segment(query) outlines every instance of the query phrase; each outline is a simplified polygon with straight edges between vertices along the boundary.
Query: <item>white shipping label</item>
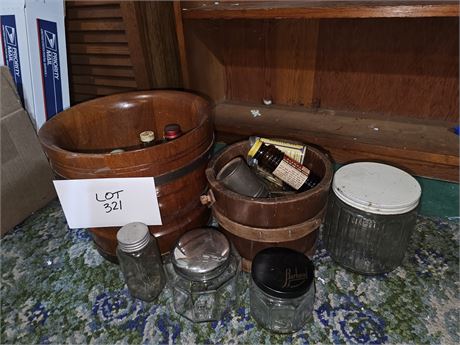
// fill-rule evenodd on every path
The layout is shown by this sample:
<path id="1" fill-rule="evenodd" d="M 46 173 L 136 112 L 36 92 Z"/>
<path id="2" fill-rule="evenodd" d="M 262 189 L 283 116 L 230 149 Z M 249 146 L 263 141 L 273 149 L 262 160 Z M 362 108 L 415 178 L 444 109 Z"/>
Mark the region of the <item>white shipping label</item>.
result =
<path id="1" fill-rule="evenodd" d="M 108 227 L 115 226 L 122 226 L 131 222 L 141 222 L 148 225 L 162 225 L 161 216 L 156 193 L 154 177 L 141 177 L 139 178 L 117 178 L 95 179 L 60 180 L 53 181 L 68 224 L 70 228 Z"/>
<path id="2" fill-rule="evenodd" d="M 301 165 L 297 162 L 290 158 L 285 156 L 281 162 L 273 172 L 273 174 L 285 182 L 293 188 L 297 190 L 300 189 L 305 182 L 308 178 L 310 170 L 305 167 Z"/>

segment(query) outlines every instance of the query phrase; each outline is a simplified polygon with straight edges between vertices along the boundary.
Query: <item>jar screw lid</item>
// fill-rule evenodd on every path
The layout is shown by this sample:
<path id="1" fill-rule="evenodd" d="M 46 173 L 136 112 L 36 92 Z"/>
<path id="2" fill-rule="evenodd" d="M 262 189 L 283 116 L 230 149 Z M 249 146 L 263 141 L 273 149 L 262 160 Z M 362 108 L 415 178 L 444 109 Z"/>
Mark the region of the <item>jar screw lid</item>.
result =
<path id="1" fill-rule="evenodd" d="M 143 249 L 147 245 L 149 241 L 151 236 L 148 229 L 147 225 L 140 222 L 133 222 L 125 225 L 117 231 L 117 237 L 118 245 L 119 249 L 127 253 L 134 252 Z"/>
<path id="2" fill-rule="evenodd" d="M 263 291 L 269 295 L 280 298 L 295 298 L 304 295 L 310 288 L 314 280 L 314 266 L 311 260 L 302 253 L 293 250 L 288 248 L 278 247 L 269 247 L 257 253 L 252 263 L 251 272 L 251 276 L 255 284 Z"/>

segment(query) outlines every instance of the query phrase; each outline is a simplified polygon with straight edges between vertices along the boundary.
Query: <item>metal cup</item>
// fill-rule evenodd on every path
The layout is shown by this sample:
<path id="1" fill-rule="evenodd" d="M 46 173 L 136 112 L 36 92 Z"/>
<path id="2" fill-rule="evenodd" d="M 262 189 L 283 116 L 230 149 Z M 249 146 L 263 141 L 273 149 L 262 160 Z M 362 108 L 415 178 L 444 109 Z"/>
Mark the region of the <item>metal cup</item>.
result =
<path id="1" fill-rule="evenodd" d="M 236 157 L 227 163 L 218 173 L 216 178 L 221 182 L 229 189 L 237 193 L 250 197 L 261 198 L 268 197 L 269 193 L 263 181 L 259 179 L 257 175 L 250 169 L 245 160 L 241 157 Z"/>

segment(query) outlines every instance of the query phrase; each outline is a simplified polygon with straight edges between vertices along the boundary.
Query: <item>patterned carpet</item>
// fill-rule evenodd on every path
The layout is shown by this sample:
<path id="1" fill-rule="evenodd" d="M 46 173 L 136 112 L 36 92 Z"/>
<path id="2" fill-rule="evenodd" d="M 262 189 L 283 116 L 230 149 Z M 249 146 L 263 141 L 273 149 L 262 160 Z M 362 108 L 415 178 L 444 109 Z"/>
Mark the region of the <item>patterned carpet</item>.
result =
<path id="1" fill-rule="evenodd" d="M 156 303 L 146 303 L 132 299 L 129 295 L 118 267 L 102 259 L 94 248 L 90 237 L 85 230 L 68 230 L 59 202 L 54 202 L 34 215 L 1 240 L 1 344 L 77 344 L 81 343 L 102 344 L 140 344 L 179 343 L 186 344 L 235 343 L 253 344 L 378 343 L 456 344 L 460 342 L 459 321 L 459 223 L 438 218 L 420 217 L 403 265 L 391 273 L 376 277 L 367 277 L 348 272 L 334 263 L 325 250 L 320 248 L 315 256 L 317 293 L 313 318 L 302 330 L 292 335 L 274 335 L 258 327 L 249 314 L 248 291 L 244 292 L 242 305 L 225 319 L 213 323 L 193 324 L 177 315 L 172 309 L 170 291 L 164 290 Z M 249 275 L 245 274 L 244 279 L 247 288 Z"/>

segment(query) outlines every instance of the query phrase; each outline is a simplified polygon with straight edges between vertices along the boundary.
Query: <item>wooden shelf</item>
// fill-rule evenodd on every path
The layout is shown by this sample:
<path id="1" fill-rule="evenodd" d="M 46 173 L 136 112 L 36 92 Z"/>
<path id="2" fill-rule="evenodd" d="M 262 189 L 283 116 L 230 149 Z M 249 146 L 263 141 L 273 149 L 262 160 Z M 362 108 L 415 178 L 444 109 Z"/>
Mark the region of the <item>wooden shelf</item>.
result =
<path id="1" fill-rule="evenodd" d="M 329 152 L 334 161 L 341 163 L 359 160 L 373 160 L 384 161 L 403 168 L 414 175 L 431 177 L 458 182 L 459 178 L 459 137 L 449 130 L 454 124 L 449 122 L 389 117 L 358 113 L 351 113 L 326 110 L 311 111 L 300 108 L 256 105 L 228 102 L 216 104 L 215 113 L 215 126 L 220 138 L 228 142 L 252 135 L 259 135 L 290 138 L 319 146 Z M 254 116 L 254 111 L 258 111 L 262 115 Z"/>
<path id="2" fill-rule="evenodd" d="M 360 1 L 321 1 L 182 1 L 182 18 L 187 19 L 235 19 L 239 18 L 248 19 L 276 19 L 329 18 L 381 18 L 404 17 L 457 17 L 459 13 L 459 5 L 457 1 L 384 1 L 380 0 Z"/>

